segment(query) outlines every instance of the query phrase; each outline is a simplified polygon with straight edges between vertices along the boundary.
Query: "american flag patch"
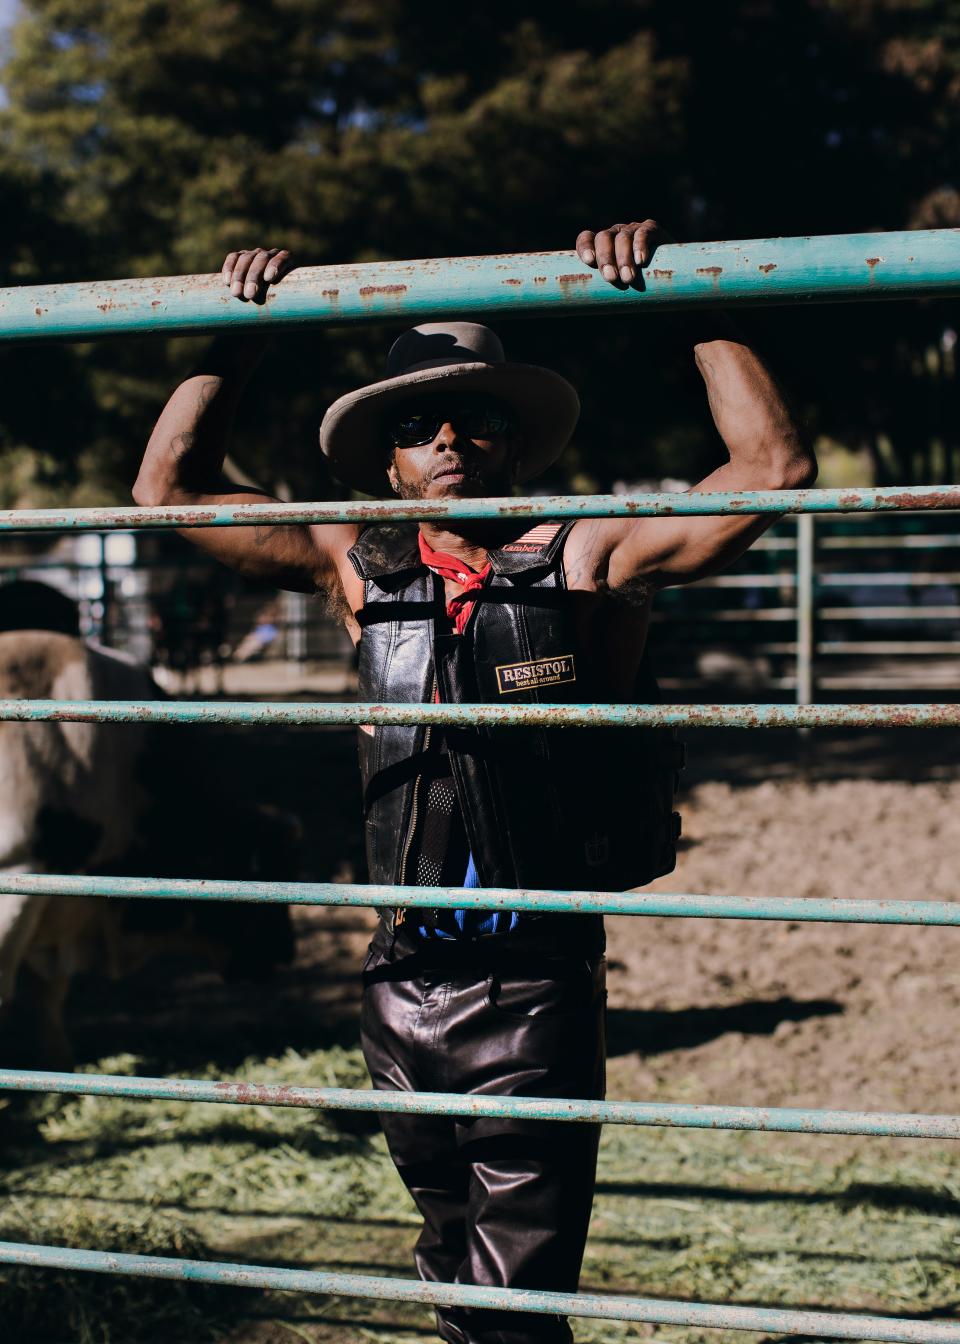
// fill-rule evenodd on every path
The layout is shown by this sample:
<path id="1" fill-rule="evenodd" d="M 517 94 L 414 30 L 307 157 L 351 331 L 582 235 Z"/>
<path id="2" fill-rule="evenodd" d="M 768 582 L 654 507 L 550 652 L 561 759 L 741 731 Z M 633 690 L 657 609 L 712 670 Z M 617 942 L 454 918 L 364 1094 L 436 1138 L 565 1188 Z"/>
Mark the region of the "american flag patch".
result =
<path id="1" fill-rule="evenodd" d="M 560 530 L 561 524 L 551 524 L 537 525 L 511 543 L 502 548 L 504 552 L 518 552 L 527 553 L 546 549 Z"/>

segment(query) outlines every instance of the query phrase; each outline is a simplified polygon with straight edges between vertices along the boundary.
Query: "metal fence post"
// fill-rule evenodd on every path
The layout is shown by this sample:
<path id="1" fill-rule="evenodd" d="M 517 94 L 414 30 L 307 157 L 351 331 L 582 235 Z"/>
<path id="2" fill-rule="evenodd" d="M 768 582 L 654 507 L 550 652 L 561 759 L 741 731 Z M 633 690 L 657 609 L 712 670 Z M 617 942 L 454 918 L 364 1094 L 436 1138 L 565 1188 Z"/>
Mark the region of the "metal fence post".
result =
<path id="1" fill-rule="evenodd" d="M 296 664 L 306 662 L 307 650 L 306 628 L 307 614 L 306 594 L 288 591 L 284 594 L 285 648 L 285 655 L 288 660 Z"/>
<path id="2" fill-rule="evenodd" d="M 815 690 L 813 665 L 814 655 L 814 605 L 815 517 L 811 514 L 799 514 L 797 518 L 797 581 L 796 596 L 797 618 L 796 645 L 796 703 L 801 705 L 813 703 Z"/>

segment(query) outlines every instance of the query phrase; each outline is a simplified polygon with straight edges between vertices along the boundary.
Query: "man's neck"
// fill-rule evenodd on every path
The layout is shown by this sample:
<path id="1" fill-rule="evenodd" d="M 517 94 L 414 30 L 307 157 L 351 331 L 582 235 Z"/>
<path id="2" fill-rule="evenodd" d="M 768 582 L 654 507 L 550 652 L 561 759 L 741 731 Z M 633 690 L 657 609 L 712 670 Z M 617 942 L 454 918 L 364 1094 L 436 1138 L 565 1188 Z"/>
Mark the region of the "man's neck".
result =
<path id="1" fill-rule="evenodd" d="M 514 526 L 496 522 L 490 523 L 485 522 L 467 523 L 443 527 L 423 521 L 419 527 L 431 550 L 443 552 L 460 560 L 477 571 L 487 562 L 489 551 L 500 547 L 516 530 Z"/>

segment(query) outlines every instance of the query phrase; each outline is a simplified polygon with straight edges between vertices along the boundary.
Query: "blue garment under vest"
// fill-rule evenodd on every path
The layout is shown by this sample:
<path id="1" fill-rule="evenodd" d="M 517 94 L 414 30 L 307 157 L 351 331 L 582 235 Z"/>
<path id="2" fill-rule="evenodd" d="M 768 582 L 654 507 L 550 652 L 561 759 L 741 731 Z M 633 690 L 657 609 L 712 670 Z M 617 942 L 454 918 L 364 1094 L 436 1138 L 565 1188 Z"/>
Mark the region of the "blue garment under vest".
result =
<path id="1" fill-rule="evenodd" d="M 519 917 L 516 911 L 486 911 L 474 909 L 454 909 L 453 914 L 459 934 L 432 927 L 420 926 L 419 931 L 422 937 L 437 937 L 445 939 L 474 938 L 491 934 L 510 932 L 516 927 Z M 467 869 L 463 884 L 465 889 L 479 889 L 480 885 L 472 853 L 468 857 Z"/>

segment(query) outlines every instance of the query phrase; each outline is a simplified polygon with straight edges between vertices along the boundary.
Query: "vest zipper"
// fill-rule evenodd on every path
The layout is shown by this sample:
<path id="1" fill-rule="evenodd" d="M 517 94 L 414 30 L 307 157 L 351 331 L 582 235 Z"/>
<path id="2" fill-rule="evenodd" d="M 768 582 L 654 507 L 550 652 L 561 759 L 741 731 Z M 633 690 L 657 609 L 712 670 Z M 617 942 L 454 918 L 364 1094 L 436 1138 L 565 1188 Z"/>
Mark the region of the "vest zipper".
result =
<path id="1" fill-rule="evenodd" d="M 423 775 L 417 774 L 414 783 L 411 812 L 400 865 L 399 885 L 406 885 L 407 864 L 415 835 L 418 817 L 420 793 Z M 425 729 L 422 751 L 426 754 L 431 742 L 433 725 L 428 724 Z M 429 702 L 436 703 L 438 684 L 435 674 Z M 395 917 L 395 923 L 402 923 L 405 916 L 405 907 L 398 907 Z"/>

